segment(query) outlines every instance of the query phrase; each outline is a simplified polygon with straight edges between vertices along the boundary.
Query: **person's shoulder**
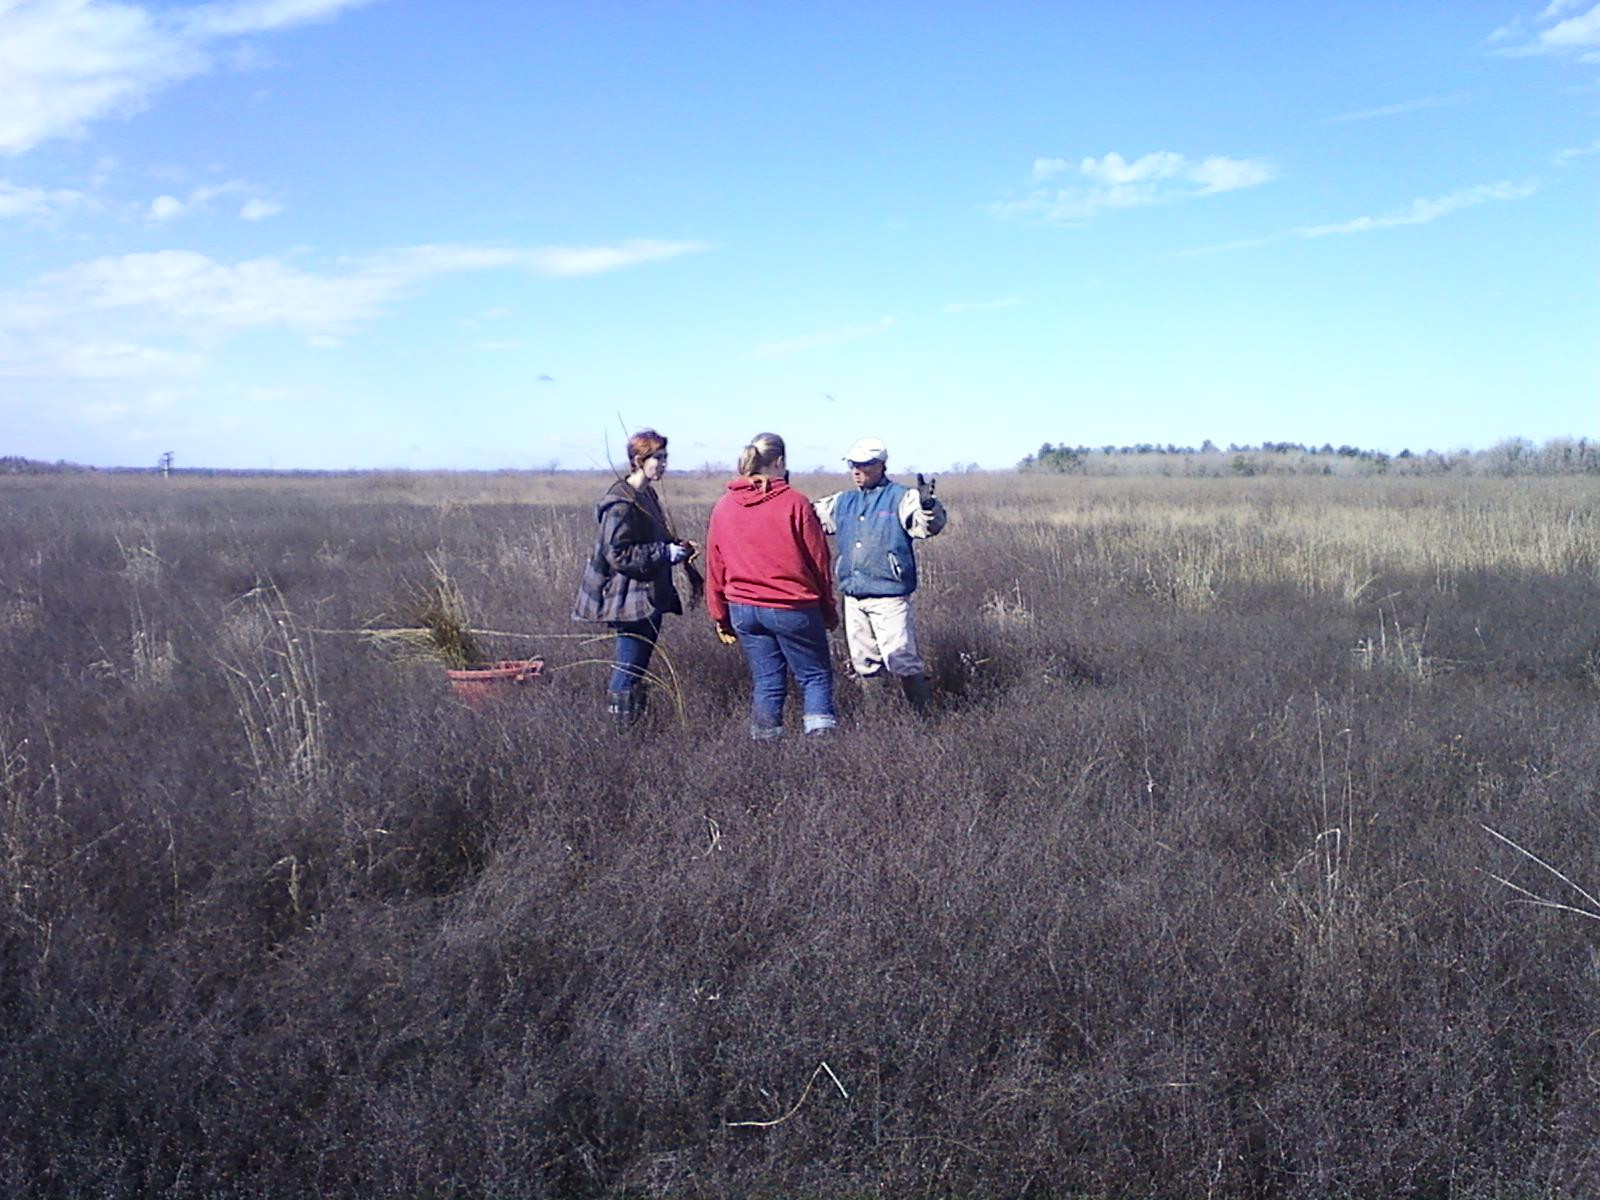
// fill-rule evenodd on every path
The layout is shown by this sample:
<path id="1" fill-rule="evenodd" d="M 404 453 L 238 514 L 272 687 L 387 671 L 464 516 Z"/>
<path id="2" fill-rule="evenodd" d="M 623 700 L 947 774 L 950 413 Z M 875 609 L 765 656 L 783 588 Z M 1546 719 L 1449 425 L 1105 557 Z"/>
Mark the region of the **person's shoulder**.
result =
<path id="1" fill-rule="evenodd" d="M 812 501 L 808 495 L 791 484 L 785 484 L 781 497 L 783 502 L 793 508 L 798 509 L 802 508 L 811 509 Z"/>

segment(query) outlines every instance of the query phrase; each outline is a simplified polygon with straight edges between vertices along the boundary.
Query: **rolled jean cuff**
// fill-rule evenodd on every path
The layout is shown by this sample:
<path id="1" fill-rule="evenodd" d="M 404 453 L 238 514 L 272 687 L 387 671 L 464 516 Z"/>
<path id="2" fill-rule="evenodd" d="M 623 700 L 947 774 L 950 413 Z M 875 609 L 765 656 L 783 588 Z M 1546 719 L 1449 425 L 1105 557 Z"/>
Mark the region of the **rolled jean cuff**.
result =
<path id="1" fill-rule="evenodd" d="M 783 734 L 783 726 L 779 724 L 774 725 L 760 724 L 753 721 L 750 726 L 750 737 L 756 741 L 770 741 L 780 739 Z"/>
<path id="2" fill-rule="evenodd" d="M 831 713 L 821 713 L 813 714 L 809 713 L 804 715 L 804 733 L 809 734 L 820 733 L 837 728 L 837 718 Z"/>

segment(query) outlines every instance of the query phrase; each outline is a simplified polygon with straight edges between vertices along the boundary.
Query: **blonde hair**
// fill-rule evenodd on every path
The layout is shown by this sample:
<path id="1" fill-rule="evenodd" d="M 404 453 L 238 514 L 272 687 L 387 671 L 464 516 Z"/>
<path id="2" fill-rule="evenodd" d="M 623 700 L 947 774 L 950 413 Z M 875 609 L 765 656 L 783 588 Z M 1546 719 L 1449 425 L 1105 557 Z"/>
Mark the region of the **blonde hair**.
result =
<path id="1" fill-rule="evenodd" d="M 738 469 L 741 476 L 750 477 L 764 472 L 778 461 L 786 456 L 785 443 L 780 436 L 770 432 L 757 434 L 742 450 L 738 463 Z"/>

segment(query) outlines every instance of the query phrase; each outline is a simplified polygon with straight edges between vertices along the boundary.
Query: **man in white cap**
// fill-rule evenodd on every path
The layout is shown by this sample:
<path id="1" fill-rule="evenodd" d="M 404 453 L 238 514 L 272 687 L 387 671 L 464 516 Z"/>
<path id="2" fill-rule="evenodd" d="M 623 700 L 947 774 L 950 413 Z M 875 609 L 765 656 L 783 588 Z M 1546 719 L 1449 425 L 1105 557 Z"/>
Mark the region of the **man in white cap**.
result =
<path id="1" fill-rule="evenodd" d="M 931 696 L 925 665 L 918 650 L 910 602 L 918 582 L 913 540 L 936 536 L 947 524 L 947 512 L 934 495 L 934 481 L 919 474 L 914 489 L 886 478 L 887 447 L 881 439 L 866 436 L 854 442 L 844 456 L 856 487 L 815 500 L 814 507 L 825 531 L 837 536 L 836 574 L 844 605 L 844 624 L 853 670 L 864 681 L 898 679 L 906 698 L 920 715 L 927 712 Z"/>

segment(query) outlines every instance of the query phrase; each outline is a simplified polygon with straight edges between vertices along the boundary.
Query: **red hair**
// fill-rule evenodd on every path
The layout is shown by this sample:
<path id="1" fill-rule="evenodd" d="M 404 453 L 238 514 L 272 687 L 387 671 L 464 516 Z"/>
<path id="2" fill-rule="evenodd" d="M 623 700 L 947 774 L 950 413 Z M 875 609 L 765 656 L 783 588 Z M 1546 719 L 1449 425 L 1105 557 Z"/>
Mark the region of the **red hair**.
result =
<path id="1" fill-rule="evenodd" d="M 665 450 L 668 444 L 668 439 L 653 429 L 646 429 L 636 432 L 627 443 L 630 469 L 637 469 L 647 459 Z"/>

